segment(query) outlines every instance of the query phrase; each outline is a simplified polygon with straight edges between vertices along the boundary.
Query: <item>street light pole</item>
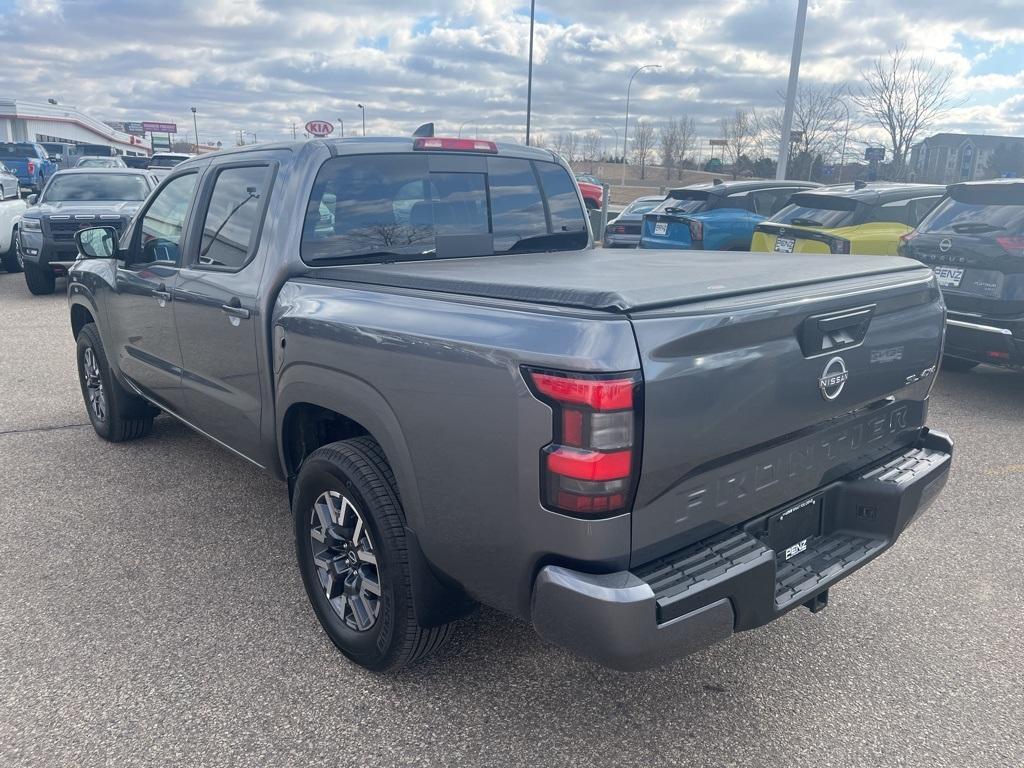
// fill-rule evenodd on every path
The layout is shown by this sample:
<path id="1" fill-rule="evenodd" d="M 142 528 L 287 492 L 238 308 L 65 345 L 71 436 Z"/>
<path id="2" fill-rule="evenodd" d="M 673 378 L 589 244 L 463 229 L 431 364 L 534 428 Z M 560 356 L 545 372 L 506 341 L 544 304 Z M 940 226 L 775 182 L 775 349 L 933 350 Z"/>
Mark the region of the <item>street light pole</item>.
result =
<path id="1" fill-rule="evenodd" d="M 623 147 L 622 168 L 621 183 L 625 186 L 628 136 L 629 107 L 631 86 L 634 78 L 643 70 L 651 68 L 661 68 L 661 65 L 653 64 L 639 66 L 632 74 L 627 85 L 627 95 L 625 121 L 623 137 Z"/>
<path id="2" fill-rule="evenodd" d="M 194 144 L 195 153 L 198 154 L 199 142 L 198 130 L 197 125 L 197 109 L 194 105 L 190 107 L 193 116 L 195 136 L 195 146 Z"/>
<path id="3" fill-rule="evenodd" d="M 808 3 L 808 0 L 798 0 L 798 6 L 786 100 L 779 146 L 779 156 L 777 165 L 776 180 L 785 180 L 789 158 L 792 121 L 798 84 L 800 63 Z"/>
<path id="4" fill-rule="evenodd" d="M 340 134 L 343 139 L 345 134 L 344 131 L 344 120 L 340 117 L 337 118 L 337 119 L 340 125 L 341 134 Z"/>
<path id="5" fill-rule="evenodd" d="M 532 82 L 533 60 L 534 38 L 535 14 L 535 0 L 531 0 L 530 17 L 529 51 L 528 58 L 528 88 L 526 118 L 526 137 L 525 144 L 529 147 L 531 140 L 531 122 L 532 100 Z"/>
<path id="6" fill-rule="evenodd" d="M 364 138 L 366 135 L 366 129 L 365 110 L 365 106 L 361 103 L 356 105 L 361 109 L 362 113 L 362 134 Z"/>

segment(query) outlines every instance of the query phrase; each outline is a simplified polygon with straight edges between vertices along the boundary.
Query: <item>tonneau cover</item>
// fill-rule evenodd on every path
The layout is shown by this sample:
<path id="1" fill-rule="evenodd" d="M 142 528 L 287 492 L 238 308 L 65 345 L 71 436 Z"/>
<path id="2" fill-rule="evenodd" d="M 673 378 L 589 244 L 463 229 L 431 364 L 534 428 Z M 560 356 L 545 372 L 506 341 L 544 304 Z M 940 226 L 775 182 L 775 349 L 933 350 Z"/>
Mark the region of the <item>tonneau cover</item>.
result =
<path id="1" fill-rule="evenodd" d="M 615 312 L 628 312 L 831 281 L 845 278 L 923 270 L 920 263 L 902 258 L 873 256 L 833 256 L 731 252 L 660 250 L 615 250 L 596 249 L 571 252 L 515 254 L 470 258 L 329 267 L 312 270 L 309 275 L 362 283 Z"/>

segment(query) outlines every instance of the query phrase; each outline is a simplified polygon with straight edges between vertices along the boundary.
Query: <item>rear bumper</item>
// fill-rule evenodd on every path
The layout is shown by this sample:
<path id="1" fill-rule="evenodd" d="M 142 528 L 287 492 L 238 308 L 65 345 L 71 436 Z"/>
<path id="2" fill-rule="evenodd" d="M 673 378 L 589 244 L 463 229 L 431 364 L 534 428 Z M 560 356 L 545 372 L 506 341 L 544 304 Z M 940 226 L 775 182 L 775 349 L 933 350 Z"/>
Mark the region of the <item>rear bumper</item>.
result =
<path id="1" fill-rule="evenodd" d="M 637 248 L 640 241 L 640 234 L 609 234 L 604 237 L 602 242 L 605 248 Z"/>
<path id="2" fill-rule="evenodd" d="M 819 532 L 805 539 L 799 553 L 777 552 L 768 545 L 768 522 L 780 509 L 630 571 L 596 575 L 554 565 L 543 567 L 535 580 L 532 603 L 532 621 L 541 637 L 604 665 L 626 671 L 645 669 L 701 649 L 740 631 L 762 626 L 801 604 L 817 611 L 825 606 L 829 588 L 889 548 L 944 487 L 952 459 L 952 441 L 942 433 L 925 431 L 916 445 L 820 490 L 810 498 L 821 498 Z"/>
<path id="3" fill-rule="evenodd" d="M 1024 318 L 999 318 L 953 312 L 947 314 L 944 353 L 949 356 L 980 362 L 1015 367 L 1024 367 Z"/>

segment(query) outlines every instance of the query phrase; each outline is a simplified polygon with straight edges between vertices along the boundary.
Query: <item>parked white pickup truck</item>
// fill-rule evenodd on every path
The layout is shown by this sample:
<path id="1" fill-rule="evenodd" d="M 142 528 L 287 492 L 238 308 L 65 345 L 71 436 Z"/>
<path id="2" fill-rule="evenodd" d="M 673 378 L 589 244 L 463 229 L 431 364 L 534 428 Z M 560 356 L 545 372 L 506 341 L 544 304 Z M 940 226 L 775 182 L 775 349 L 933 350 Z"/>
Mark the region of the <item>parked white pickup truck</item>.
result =
<path id="1" fill-rule="evenodd" d="M 19 198 L 0 201 L 0 264 L 8 272 L 18 272 L 22 269 L 17 257 L 17 233 L 22 214 L 27 208 L 26 202 Z"/>

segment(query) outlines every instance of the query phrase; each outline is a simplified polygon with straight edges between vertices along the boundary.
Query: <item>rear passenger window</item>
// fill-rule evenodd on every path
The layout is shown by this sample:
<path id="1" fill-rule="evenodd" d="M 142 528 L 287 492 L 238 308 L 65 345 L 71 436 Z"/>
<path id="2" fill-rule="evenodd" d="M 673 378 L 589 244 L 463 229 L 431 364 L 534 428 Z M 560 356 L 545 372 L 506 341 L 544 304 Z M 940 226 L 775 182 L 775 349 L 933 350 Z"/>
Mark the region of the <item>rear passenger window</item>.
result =
<path id="1" fill-rule="evenodd" d="M 889 222 L 907 224 L 909 223 L 908 212 L 908 206 L 909 200 L 900 200 L 887 203 L 873 207 L 868 213 L 864 223 L 870 223 Z"/>
<path id="2" fill-rule="evenodd" d="M 199 265 L 237 270 L 249 261 L 255 248 L 263 201 L 268 189 L 271 170 L 268 166 L 231 167 L 220 171 L 217 175 L 204 220 L 198 260 Z"/>

